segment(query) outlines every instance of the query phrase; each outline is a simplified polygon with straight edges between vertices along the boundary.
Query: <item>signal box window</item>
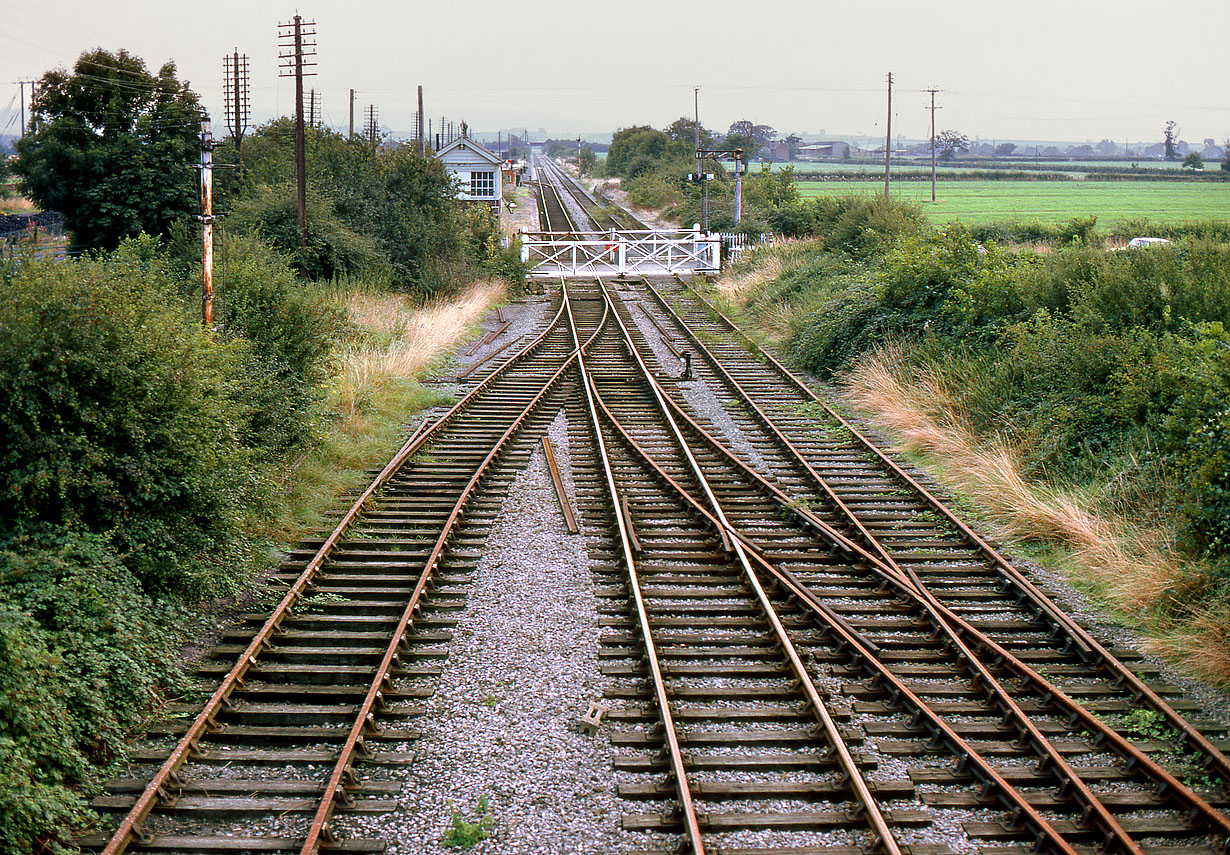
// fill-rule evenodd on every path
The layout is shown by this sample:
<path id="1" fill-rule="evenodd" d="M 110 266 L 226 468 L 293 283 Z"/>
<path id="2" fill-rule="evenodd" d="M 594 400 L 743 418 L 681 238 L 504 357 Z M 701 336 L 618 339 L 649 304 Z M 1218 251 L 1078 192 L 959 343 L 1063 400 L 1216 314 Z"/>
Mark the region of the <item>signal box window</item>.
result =
<path id="1" fill-rule="evenodd" d="M 475 197 L 494 197 L 495 193 L 494 171 L 488 171 L 478 172 L 470 172 L 471 180 L 470 196 Z"/>

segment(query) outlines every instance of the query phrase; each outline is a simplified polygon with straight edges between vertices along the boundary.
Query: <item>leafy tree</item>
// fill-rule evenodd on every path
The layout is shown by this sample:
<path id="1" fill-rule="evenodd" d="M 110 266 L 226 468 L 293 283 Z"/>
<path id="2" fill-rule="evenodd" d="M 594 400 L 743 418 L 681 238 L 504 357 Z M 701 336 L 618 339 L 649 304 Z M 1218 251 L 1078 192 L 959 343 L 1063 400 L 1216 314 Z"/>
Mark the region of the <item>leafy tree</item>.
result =
<path id="1" fill-rule="evenodd" d="M 665 133 L 673 141 L 687 143 L 691 146 L 695 146 L 697 125 L 694 119 L 686 117 L 681 117 L 673 122 L 665 129 Z M 714 133 L 700 125 L 700 144 L 702 148 L 713 148 L 715 141 Z"/>
<path id="2" fill-rule="evenodd" d="M 1165 148 L 1165 159 L 1169 161 L 1177 160 L 1178 156 L 1178 147 L 1179 129 L 1175 121 L 1171 120 L 1166 122 L 1164 129 L 1164 137 L 1163 144 Z"/>
<path id="3" fill-rule="evenodd" d="M 449 276 L 474 258 L 467 256 L 467 223 L 455 195 L 451 174 L 435 156 L 419 154 L 412 145 L 382 147 L 373 151 L 364 142 L 352 142 L 333 131 L 307 128 L 306 156 L 311 188 L 309 195 L 309 248 L 299 256 L 292 195 L 277 189 L 294 183 L 293 121 L 278 118 L 245 137 L 243 179 L 215 198 L 218 210 L 236 210 L 231 229 L 262 233 L 282 250 L 294 254 L 302 275 L 326 279 L 339 272 L 381 277 L 391 272 L 398 287 L 427 293 L 447 287 Z"/>
<path id="4" fill-rule="evenodd" d="M 606 161 L 606 168 L 610 174 L 630 178 L 655 167 L 673 149 L 688 157 L 692 148 L 692 142 L 673 141 L 666 133 L 647 126 L 635 126 L 617 131 L 613 137 Z"/>
<path id="5" fill-rule="evenodd" d="M 936 147 L 940 152 L 939 157 L 943 160 L 951 160 L 959 153 L 968 153 L 970 144 L 967 136 L 955 130 L 950 129 L 939 132 L 936 136 Z"/>
<path id="6" fill-rule="evenodd" d="M 1221 166 L 1222 171 L 1230 172 L 1230 137 L 1225 142 L 1224 148 L 1225 152 L 1224 160 Z"/>
<path id="7" fill-rule="evenodd" d="M 995 156 L 1006 157 L 1012 155 L 1017 148 L 1016 144 L 1007 142 L 996 145 L 995 152 Z"/>
<path id="8" fill-rule="evenodd" d="M 18 157 L 16 168 L 26 193 L 44 209 L 61 211 L 78 245 L 90 248 L 114 248 L 122 238 L 140 233 L 165 234 L 171 225 L 191 215 L 196 207 L 195 174 L 188 166 L 198 157 L 201 108 L 197 94 L 177 79 L 174 62 L 164 64 L 156 76 L 149 74 L 143 61 L 124 50 L 114 54 L 98 49 L 80 55 L 72 74 L 62 69 L 47 72 L 41 79 L 32 112 L 33 132 L 17 142 Z"/>
<path id="9" fill-rule="evenodd" d="M 792 133 L 784 139 L 788 147 L 789 157 L 793 161 L 798 155 L 799 149 L 803 142 L 802 138 L 796 134 Z"/>
<path id="10" fill-rule="evenodd" d="M 752 160 L 762 147 L 775 141 L 777 137 L 777 131 L 768 125 L 757 125 L 745 119 L 732 123 L 724 141 L 724 146 L 728 148 L 743 148 L 745 160 Z"/>
<path id="11" fill-rule="evenodd" d="M 1204 166 L 1203 158 L 1199 152 L 1192 151 L 1187 155 L 1182 164 L 1182 168 L 1189 168 L 1195 170 L 1203 170 Z"/>
<path id="12" fill-rule="evenodd" d="M 1111 139 L 1104 139 L 1097 144 L 1096 148 L 1099 153 L 1108 156 L 1116 154 L 1117 147 Z"/>

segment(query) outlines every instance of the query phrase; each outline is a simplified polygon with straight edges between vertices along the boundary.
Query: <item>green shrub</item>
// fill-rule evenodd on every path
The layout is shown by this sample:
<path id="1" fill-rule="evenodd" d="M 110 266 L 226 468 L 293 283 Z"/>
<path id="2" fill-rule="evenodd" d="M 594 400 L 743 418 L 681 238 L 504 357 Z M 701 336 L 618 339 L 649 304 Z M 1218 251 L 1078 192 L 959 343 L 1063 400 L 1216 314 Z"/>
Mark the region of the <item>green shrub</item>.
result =
<path id="1" fill-rule="evenodd" d="M 838 199 L 813 210 L 821 241 L 792 253 L 777 280 L 757 286 L 747 300 L 753 313 L 777 320 L 782 303 L 790 307 L 787 347 L 797 362 L 824 376 L 838 371 L 886 339 L 906 341 L 910 357 L 961 391 L 961 409 L 977 431 L 1008 436 L 1021 451 L 1026 471 L 1041 479 L 1086 487 L 1117 512 L 1163 514 L 1177 521 L 1178 547 L 1226 566 L 1224 585 L 1230 590 L 1230 341 L 1224 326 L 1230 315 L 1230 244 L 1192 237 L 1171 246 L 1109 252 L 1098 247 L 1091 218 L 1053 229 L 1058 247 L 1043 255 L 979 249 L 975 236 L 955 228 L 943 233 L 916 223 L 908 210 L 857 199 Z"/>
<path id="2" fill-rule="evenodd" d="M 66 851 L 59 845 L 67 842 L 61 829 L 74 822 L 84 808 L 84 799 L 73 789 L 86 779 L 86 762 L 72 740 L 65 690 L 59 680 L 63 668 L 35 621 L 7 602 L 0 602 L 0 850 L 12 853 L 25 853 L 39 850 Z"/>
<path id="3" fill-rule="evenodd" d="M 310 440 L 319 423 L 322 386 L 334 347 L 347 321 L 344 312 L 317 289 L 296 281 L 285 258 L 252 237 L 229 236 L 216 282 L 217 312 L 225 337 L 236 341 L 247 350 L 247 358 L 238 362 L 237 371 L 243 378 L 231 386 L 231 398 L 242 418 L 244 446 L 257 450 L 262 458 L 276 459 Z"/>
<path id="4" fill-rule="evenodd" d="M 243 357 L 244 345 L 217 346 L 181 307 L 174 282 L 152 239 L 125 244 L 113 257 L 25 264 L 0 287 L 0 496 L 0 530 L 17 533 L 49 526 L 67 526 L 107 534 L 148 590 L 188 592 L 208 583 L 207 562 L 222 561 L 246 512 L 245 500 L 256 483 L 247 450 L 237 440 L 232 375 Z"/>
<path id="5" fill-rule="evenodd" d="M 333 202 L 316 191 L 309 192 L 307 198 L 307 245 L 301 250 L 295 187 L 291 183 L 259 186 L 250 197 L 238 200 L 226 222 L 226 231 L 239 235 L 259 235 L 287 256 L 303 277 L 316 280 L 325 280 L 344 275 L 380 275 L 391 270 L 389 260 L 375 240 L 354 230 L 337 216 Z"/>

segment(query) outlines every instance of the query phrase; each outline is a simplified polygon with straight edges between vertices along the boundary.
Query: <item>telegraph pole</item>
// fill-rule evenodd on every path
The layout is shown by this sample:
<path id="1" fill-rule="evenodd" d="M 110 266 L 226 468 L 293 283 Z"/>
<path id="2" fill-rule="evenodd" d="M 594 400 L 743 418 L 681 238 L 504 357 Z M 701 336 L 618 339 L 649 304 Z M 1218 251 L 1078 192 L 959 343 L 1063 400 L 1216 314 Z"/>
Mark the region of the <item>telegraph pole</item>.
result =
<path id="1" fill-rule="evenodd" d="M 417 127 L 417 134 L 418 148 L 420 153 L 424 153 L 425 149 L 424 128 L 424 113 L 423 90 L 422 85 L 418 85 L 417 90 L 418 102 Z"/>
<path id="2" fill-rule="evenodd" d="M 201 122 L 200 198 L 201 204 L 203 288 L 202 297 L 202 323 L 207 329 L 213 326 L 213 224 L 212 201 L 212 157 L 213 143 L 210 119 L 206 115 Z"/>
<path id="3" fill-rule="evenodd" d="M 25 103 L 24 89 L 26 85 L 31 85 L 31 121 L 33 121 L 33 103 L 35 96 L 37 81 L 30 80 L 24 81 L 16 81 L 20 87 L 21 117 L 21 136 L 24 140 L 26 134 Z"/>
<path id="4" fill-rule="evenodd" d="M 938 89 L 932 88 L 925 91 L 930 92 L 930 105 L 929 109 L 931 114 L 930 133 L 930 138 L 932 186 L 931 202 L 936 202 L 936 146 L 935 123 L 935 111 L 940 108 L 935 105 L 935 96 Z"/>
<path id="5" fill-rule="evenodd" d="M 352 87 L 349 91 L 349 138 L 354 139 L 354 109 L 355 91 Z"/>
<path id="6" fill-rule="evenodd" d="M 888 75 L 888 103 L 886 132 L 885 155 L 884 192 L 884 197 L 887 202 L 890 197 L 890 171 L 891 151 L 892 87 L 893 77 L 891 71 Z"/>
<path id="7" fill-rule="evenodd" d="M 364 131 L 365 136 L 368 138 L 369 143 L 374 150 L 376 146 L 378 133 L 378 113 L 377 108 L 373 105 L 369 105 L 366 112 L 367 116 Z"/>
<path id="8" fill-rule="evenodd" d="M 236 48 L 230 57 L 224 57 L 224 114 L 227 125 L 235 144 L 237 160 L 241 158 L 241 142 L 248 126 L 250 115 L 249 84 L 249 69 L 247 56 L 239 54 Z"/>
<path id="9" fill-rule="evenodd" d="M 304 126 L 303 81 L 304 76 L 314 76 L 315 72 L 305 72 L 305 66 L 316 66 L 315 62 L 306 62 L 307 58 L 315 55 L 315 41 L 304 41 L 315 35 L 315 22 L 304 22 L 297 13 L 291 23 L 279 24 L 280 56 L 280 77 L 294 76 L 296 87 L 296 105 L 295 128 L 297 193 L 297 210 L 300 235 L 300 250 L 306 250 L 307 239 L 306 183 L 305 138 Z"/>

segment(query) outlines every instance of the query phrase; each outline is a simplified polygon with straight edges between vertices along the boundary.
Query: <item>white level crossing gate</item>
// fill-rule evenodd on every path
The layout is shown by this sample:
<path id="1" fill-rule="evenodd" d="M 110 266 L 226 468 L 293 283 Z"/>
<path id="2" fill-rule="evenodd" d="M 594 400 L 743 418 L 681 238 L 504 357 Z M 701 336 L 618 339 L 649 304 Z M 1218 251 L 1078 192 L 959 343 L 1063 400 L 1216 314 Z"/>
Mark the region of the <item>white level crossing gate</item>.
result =
<path id="1" fill-rule="evenodd" d="M 594 232 L 522 232 L 522 261 L 530 266 L 530 276 L 583 277 L 607 275 L 653 275 L 716 272 L 720 269 L 721 237 L 694 230 L 653 230 Z"/>

